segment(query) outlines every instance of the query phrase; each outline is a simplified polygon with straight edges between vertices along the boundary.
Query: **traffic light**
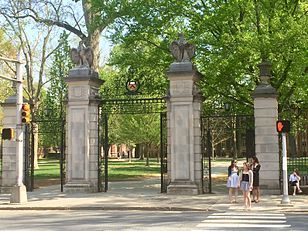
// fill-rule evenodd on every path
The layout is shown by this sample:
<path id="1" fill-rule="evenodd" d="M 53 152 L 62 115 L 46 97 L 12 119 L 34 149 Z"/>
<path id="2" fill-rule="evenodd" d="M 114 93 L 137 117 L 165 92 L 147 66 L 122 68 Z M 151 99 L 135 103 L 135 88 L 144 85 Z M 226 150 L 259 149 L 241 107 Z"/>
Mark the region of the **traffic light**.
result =
<path id="1" fill-rule="evenodd" d="M 14 129 L 12 128 L 3 128 L 2 131 L 2 139 L 5 140 L 13 140 L 14 136 Z"/>
<path id="2" fill-rule="evenodd" d="M 290 121 L 286 120 L 279 120 L 276 122 L 276 126 L 277 132 L 281 133 L 285 133 L 290 132 Z"/>
<path id="3" fill-rule="evenodd" d="M 30 123 L 31 117 L 30 105 L 28 103 L 24 103 L 23 105 L 22 103 L 22 110 L 21 114 L 22 118 L 22 123 Z"/>

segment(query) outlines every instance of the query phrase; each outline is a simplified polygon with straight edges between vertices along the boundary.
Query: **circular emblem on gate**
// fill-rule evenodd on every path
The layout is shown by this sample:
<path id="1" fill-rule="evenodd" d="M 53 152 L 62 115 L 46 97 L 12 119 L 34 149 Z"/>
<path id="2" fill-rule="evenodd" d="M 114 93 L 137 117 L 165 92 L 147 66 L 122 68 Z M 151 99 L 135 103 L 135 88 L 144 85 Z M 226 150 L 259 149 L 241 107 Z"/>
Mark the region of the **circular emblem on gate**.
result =
<path id="1" fill-rule="evenodd" d="M 129 94 L 137 94 L 140 86 L 139 82 L 135 80 L 128 80 L 126 83 L 126 88 Z"/>

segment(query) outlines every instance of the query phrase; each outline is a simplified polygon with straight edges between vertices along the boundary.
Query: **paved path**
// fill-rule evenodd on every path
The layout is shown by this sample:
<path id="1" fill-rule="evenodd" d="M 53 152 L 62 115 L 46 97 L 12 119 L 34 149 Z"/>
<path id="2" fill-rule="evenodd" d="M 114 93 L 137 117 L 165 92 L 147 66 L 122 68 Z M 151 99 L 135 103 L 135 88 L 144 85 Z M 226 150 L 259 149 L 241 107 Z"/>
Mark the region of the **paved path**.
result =
<path id="1" fill-rule="evenodd" d="M 229 204 L 226 193 L 206 194 L 194 196 L 160 194 L 160 188 L 159 179 L 149 179 L 142 181 L 136 181 L 114 182 L 110 183 L 110 190 L 106 193 L 78 193 L 68 194 L 60 192 L 60 186 L 54 186 L 38 189 L 33 192 L 28 192 L 28 202 L 24 204 L 9 204 L 9 194 L 0 194 L 0 210 L 56 210 L 134 210 L 151 210 L 174 211 L 209 211 L 224 212 L 228 210 L 232 210 L 243 211 L 242 198 L 240 197 L 239 204 Z M 295 196 L 290 196 L 293 207 L 285 207 L 281 206 L 281 195 L 263 195 L 259 204 L 253 204 L 252 211 L 266 211 L 289 212 L 295 212 L 308 213 L 308 196 L 303 195 Z"/>

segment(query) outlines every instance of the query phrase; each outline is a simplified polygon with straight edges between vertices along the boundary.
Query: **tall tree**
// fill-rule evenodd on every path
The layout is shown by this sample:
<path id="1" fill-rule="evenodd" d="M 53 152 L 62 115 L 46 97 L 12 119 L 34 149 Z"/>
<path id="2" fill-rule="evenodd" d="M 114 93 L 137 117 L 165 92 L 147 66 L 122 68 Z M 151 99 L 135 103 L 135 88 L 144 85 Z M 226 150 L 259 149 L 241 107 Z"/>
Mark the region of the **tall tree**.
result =
<path id="1" fill-rule="evenodd" d="M 136 63 L 140 60 L 144 60 L 146 55 L 138 51 L 138 44 L 145 50 L 150 48 L 161 54 L 160 59 L 153 63 L 152 70 L 160 68 L 167 62 L 168 44 L 176 38 L 175 31 L 184 31 L 187 37 L 197 45 L 197 51 L 194 61 L 203 76 L 200 84 L 203 93 L 206 98 L 204 104 L 207 109 L 221 108 L 224 102 L 232 103 L 233 112 L 252 112 L 252 99 L 250 95 L 258 82 L 259 71 L 257 65 L 264 59 L 268 59 L 273 65 L 273 74 L 272 83 L 279 93 L 280 111 L 289 110 L 289 106 L 298 101 L 307 101 L 307 96 L 304 92 L 307 87 L 307 49 L 307 4 L 301 1 L 263 0 L 265 1 L 247 0 L 233 1 L 213 0 L 208 1 L 148 1 L 140 6 L 134 6 L 129 18 L 120 20 L 116 23 L 111 37 L 115 43 L 119 43 L 126 48 L 126 54 L 138 55 L 138 59 L 127 59 L 131 62 Z M 121 60 L 121 53 L 113 51 L 111 60 Z M 118 62 L 124 70 L 127 60 L 122 63 Z M 154 51 L 149 54 L 156 56 Z"/>
<path id="2" fill-rule="evenodd" d="M 59 42 L 58 40 L 59 46 L 53 55 L 53 59 L 50 70 L 48 75 L 49 85 L 43 98 L 42 103 L 40 109 L 40 119 L 47 122 L 42 123 L 40 128 L 42 136 L 40 140 L 41 145 L 45 147 L 58 147 L 60 144 L 60 139 L 63 125 L 61 121 L 65 119 L 65 107 L 64 102 L 67 97 L 67 86 L 65 82 L 65 78 L 72 67 L 72 63 L 69 56 L 70 52 L 70 48 L 68 42 L 68 33 L 63 32 L 60 37 Z"/>
<path id="3" fill-rule="evenodd" d="M 66 30 L 80 38 L 84 42 L 86 46 L 92 46 L 94 53 L 94 69 L 98 70 L 100 62 L 100 48 L 99 46 L 101 34 L 118 19 L 127 16 L 131 6 L 136 1 L 130 1 L 126 0 L 120 1 L 116 0 L 100 1 L 99 2 L 91 0 L 71 0 L 67 1 L 59 0 L 53 0 L 49 1 L 41 0 L 32 0 L 28 1 L 18 0 L 14 0 L 19 6 L 19 12 L 8 12 L 8 8 L 5 1 L 2 7 L 1 11 L 9 16 L 9 17 L 17 19 L 26 18 L 33 19 L 35 22 L 44 24 L 48 26 L 56 26 Z M 40 9 L 46 9 L 48 12 L 42 10 Z M 101 7 L 97 7 L 98 4 Z"/>
<path id="4" fill-rule="evenodd" d="M 53 26 L 46 26 L 43 24 L 39 24 L 33 25 L 29 18 L 22 17 L 21 13 L 24 8 L 23 1 L 7 1 L 5 7 L 0 9 L 1 16 L 5 19 L 2 25 L 6 28 L 7 35 L 16 43 L 16 47 L 20 47 L 24 57 L 26 65 L 25 64 L 26 74 L 24 91 L 29 102 L 32 106 L 32 118 L 34 118 L 38 112 L 38 110 L 41 99 L 43 88 L 48 82 L 45 77 L 45 73 L 47 66 L 47 62 L 57 47 L 52 47 L 51 42 L 54 35 L 53 30 Z M 33 123 L 33 130 L 35 137 L 35 162 L 35 168 L 38 168 L 37 160 L 38 138 L 38 128 L 36 123 Z M 43 8 L 43 9 L 47 15 L 49 13 Z"/>
<path id="5" fill-rule="evenodd" d="M 0 33 L 0 56 L 3 57 L 9 58 L 16 59 L 17 50 L 15 48 L 11 41 L 5 36 L 5 33 L 1 28 Z M 13 94 L 14 89 L 12 87 L 13 83 L 9 81 L 0 78 L 0 102 L 3 102 L 8 97 Z M 8 76 L 9 77 L 13 77 L 17 74 L 15 72 L 15 68 L 12 64 L 5 61 L 0 61 L 0 75 Z M 1 110 L 0 111 L 0 126 L 2 125 L 2 121 L 3 115 Z"/>

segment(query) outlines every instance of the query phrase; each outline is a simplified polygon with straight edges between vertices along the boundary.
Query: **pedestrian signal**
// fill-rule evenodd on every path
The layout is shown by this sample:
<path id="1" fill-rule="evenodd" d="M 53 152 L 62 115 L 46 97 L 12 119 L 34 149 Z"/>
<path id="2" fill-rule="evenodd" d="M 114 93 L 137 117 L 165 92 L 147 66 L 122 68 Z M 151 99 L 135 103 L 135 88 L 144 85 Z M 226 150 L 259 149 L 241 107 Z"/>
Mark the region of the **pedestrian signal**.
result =
<path id="1" fill-rule="evenodd" d="M 3 128 L 2 131 L 2 140 L 13 140 L 14 136 L 14 129 L 10 128 Z"/>
<path id="2" fill-rule="evenodd" d="M 22 103 L 22 113 L 21 111 L 22 120 L 21 118 L 22 123 L 30 123 L 31 117 L 30 105 L 28 103 L 24 103 L 23 105 Z"/>
<path id="3" fill-rule="evenodd" d="M 286 120 L 280 120 L 276 122 L 276 126 L 277 132 L 281 133 L 285 133 L 290 132 L 290 121 Z"/>

